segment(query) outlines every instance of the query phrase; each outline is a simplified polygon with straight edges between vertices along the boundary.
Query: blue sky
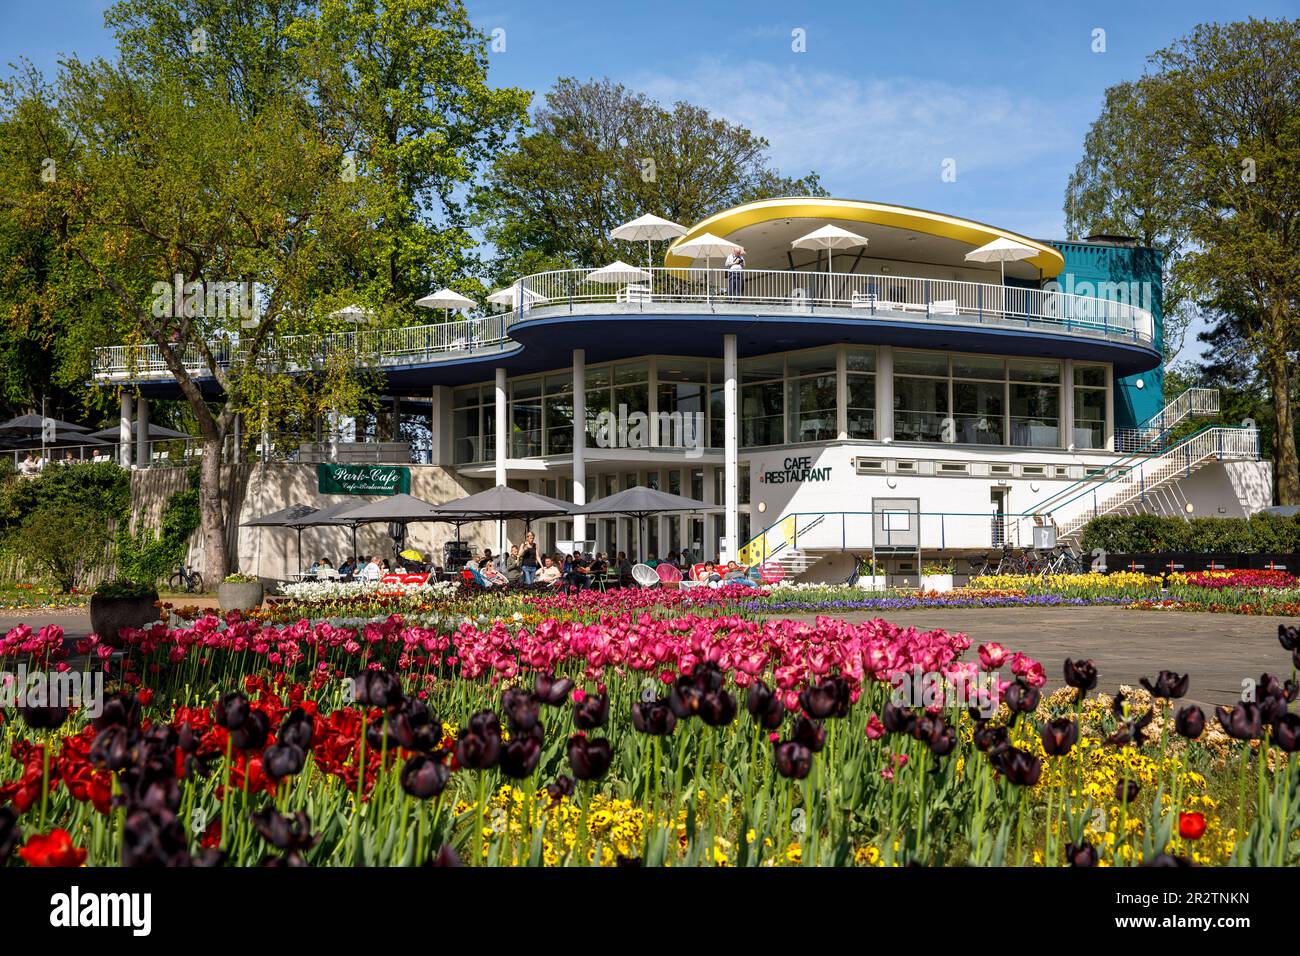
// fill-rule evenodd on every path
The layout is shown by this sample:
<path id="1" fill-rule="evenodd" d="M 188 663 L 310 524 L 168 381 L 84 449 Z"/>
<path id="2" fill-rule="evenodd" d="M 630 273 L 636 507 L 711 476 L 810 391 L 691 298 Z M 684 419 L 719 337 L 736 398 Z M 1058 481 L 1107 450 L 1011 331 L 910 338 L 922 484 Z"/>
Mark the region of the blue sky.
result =
<path id="1" fill-rule="evenodd" d="M 491 81 L 544 92 L 558 76 L 608 77 L 667 101 L 684 98 L 748 126 L 771 141 L 773 158 L 781 171 L 798 176 L 814 168 L 833 195 L 891 202 L 950 212 L 1046 239 L 1063 237 L 1062 196 L 1067 179 L 1108 85 L 1141 75 L 1147 56 L 1202 22 L 1297 15 L 1297 2 L 1033 2 L 777 2 L 534 0 L 470 0 L 470 16 L 483 31 L 504 30 L 505 51 L 493 55 Z M 60 54 L 109 55 L 114 47 L 101 22 L 108 0 L 1 0 L 0 64 L 25 56 L 52 71 Z M 941 180 L 943 161 L 955 161 L 956 182 Z M 1104 30 L 1105 52 L 1093 52 L 1094 30 Z M 792 50 L 794 30 L 803 30 L 806 52 Z"/>

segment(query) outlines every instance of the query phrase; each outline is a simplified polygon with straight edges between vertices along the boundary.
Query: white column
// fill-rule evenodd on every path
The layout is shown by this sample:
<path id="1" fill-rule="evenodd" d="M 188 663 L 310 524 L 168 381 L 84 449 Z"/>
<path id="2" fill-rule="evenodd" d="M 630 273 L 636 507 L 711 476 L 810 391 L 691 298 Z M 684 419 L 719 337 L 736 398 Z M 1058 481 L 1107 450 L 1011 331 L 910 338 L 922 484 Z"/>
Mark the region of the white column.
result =
<path id="1" fill-rule="evenodd" d="M 724 460 L 725 464 L 724 483 L 726 560 L 736 559 L 739 546 L 738 537 L 738 375 L 737 340 L 734 334 L 724 335 Z"/>
<path id="2" fill-rule="evenodd" d="M 124 391 L 120 397 L 119 441 L 118 456 L 119 464 L 124 468 L 130 468 L 132 457 L 132 434 L 133 398 Z"/>
<path id="3" fill-rule="evenodd" d="M 137 467 L 142 469 L 151 466 L 151 444 L 148 438 L 149 426 L 149 401 L 142 397 L 137 400 L 136 407 L 136 416 L 135 451 Z"/>
<path id="4" fill-rule="evenodd" d="M 586 439 L 587 435 L 585 424 L 586 411 L 585 400 L 585 349 L 574 349 L 572 358 L 573 378 L 572 497 L 575 506 L 587 504 L 585 459 Z M 587 539 L 586 516 L 576 514 L 573 519 L 573 535 L 575 540 Z"/>
<path id="5" fill-rule="evenodd" d="M 892 441 L 894 437 L 894 412 L 893 351 L 891 346 L 880 346 L 877 351 L 876 374 L 877 438 L 882 441 Z"/>
<path id="6" fill-rule="evenodd" d="M 506 464 L 508 452 L 508 442 L 509 432 L 508 423 L 507 378 L 505 368 L 496 368 L 495 373 L 495 413 L 496 419 L 495 484 L 499 486 L 506 484 L 507 476 Z M 505 521 L 498 521 L 496 534 L 497 546 L 494 550 L 498 553 L 504 549 L 505 529 Z"/>

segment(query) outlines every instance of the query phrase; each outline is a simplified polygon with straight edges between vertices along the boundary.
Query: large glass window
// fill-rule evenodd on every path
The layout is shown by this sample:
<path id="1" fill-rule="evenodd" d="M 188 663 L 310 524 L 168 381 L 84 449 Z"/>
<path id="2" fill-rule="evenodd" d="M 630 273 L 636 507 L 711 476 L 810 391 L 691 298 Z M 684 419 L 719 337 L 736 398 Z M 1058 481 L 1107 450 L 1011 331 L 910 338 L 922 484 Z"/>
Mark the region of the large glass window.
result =
<path id="1" fill-rule="evenodd" d="M 708 371 L 706 361 L 686 358 L 665 358 L 659 360 L 656 374 L 657 390 L 656 442 L 659 447 L 698 447 L 706 444 L 708 431 L 707 420 L 709 397 Z"/>
<path id="2" fill-rule="evenodd" d="M 482 398 L 479 385 L 468 388 L 456 390 L 453 394 L 453 458 L 456 464 L 461 464 L 485 461 L 487 457 L 482 440 L 482 425 L 481 420 Z"/>
<path id="3" fill-rule="evenodd" d="M 1045 447 L 1060 446 L 1061 367 L 1059 362 L 1031 360 L 1008 360 L 1011 440 L 1011 445 Z"/>
<path id="4" fill-rule="evenodd" d="M 573 382 L 571 374 L 561 373 L 546 376 L 544 382 L 544 419 L 545 431 L 543 444 L 544 454 L 551 455 L 568 453 L 572 451 L 573 441 Z"/>
<path id="5" fill-rule="evenodd" d="M 788 356 L 786 409 L 788 418 L 788 441 L 793 442 L 823 441 L 837 438 L 837 385 L 836 352 L 833 347 L 793 353 Z"/>
<path id="6" fill-rule="evenodd" d="M 895 352 L 894 399 L 894 423 L 895 437 L 901 441 L 939 442 L 945 440 L 945 421 L 950 417 L 949 402 L 948 356 L 944 354 L 904 352 Z"/>
<path id="7" fill-rule="evenodd" d="M 847 350 L 846 361 L 847 393 L 847 436 L 851 439 L 874 439 L 876 435 L 876 353 L 874 349 L 866 349 L 849 346 Z"/>
<path id="8" fill-rule="evenodd" d="M 741 446 L 781 445 L 785 443 L 784 424 L 784 356 L 778 355 L 740 361 L 740 401 L 739 418 Z"/>
<path id="9" fill-rule="evenodd" d="M 1107 402 L 1106 397 L 1106 367 L 1099 365 L 1074 365 L 1073 409 L 1073 444 L 1079 449 L 1100 449 L 1105 447 Z"/>
<path id="10" fill-rule="evenodd" d="M 510 429 L 511 433 L 510 456 L 516 458 L 540 456 L 542 452 L 542 379 L 534 378 L 511 382 Z"/>
<path id="11" fill-rule="evenodd" d="M 952 356 L 953 391 L 953 427 L 950 433 L 954 442 L 965 444 L 1004 444 L 1005 361 L 975 356 Z"/>

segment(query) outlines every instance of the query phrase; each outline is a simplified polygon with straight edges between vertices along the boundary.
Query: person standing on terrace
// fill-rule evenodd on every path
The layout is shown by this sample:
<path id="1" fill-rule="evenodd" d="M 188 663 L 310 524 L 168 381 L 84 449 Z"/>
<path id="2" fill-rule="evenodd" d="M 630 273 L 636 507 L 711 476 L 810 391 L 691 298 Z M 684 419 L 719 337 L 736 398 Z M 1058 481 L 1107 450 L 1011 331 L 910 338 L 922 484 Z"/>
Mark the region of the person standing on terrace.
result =
<path id="1" fill-rule="evenodd" d="M 724 262 L 727 273 L 728 296 L 740 296 L 743 289 L 743 272 L 745 264 L 744 251 L 742 247 L 736 246 Z"/>

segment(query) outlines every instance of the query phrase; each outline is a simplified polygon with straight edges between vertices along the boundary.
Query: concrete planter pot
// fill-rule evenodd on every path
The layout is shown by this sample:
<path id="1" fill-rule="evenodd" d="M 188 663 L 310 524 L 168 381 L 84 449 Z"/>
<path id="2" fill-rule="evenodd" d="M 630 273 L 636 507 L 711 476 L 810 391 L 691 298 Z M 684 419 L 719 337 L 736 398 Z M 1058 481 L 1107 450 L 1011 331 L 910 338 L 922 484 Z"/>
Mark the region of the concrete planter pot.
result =
<path id="1" fill-rule="evenodd" d="M 887 590 L 887 575 L 859 575 L 855 583 L 857 587 L 868 590 L 879 591 Z"/>
<path id="2" fill-rule="evenodd" d="M 113 647 L 121 646 L 119 633 L 122 628 L 141 628 L 160 619 L 159 610 L 155 607 L 158 597 L 156 593 L 138 597 L 112 597 L 92 595 L 89 604 L 89 612 L 93 634 L 97 634 L 106 645 Z"/>
<path id="3" fill-rule="evenodd" d="M 921 577 L 921 591 L 947 592 L 953 590 L 954 586 L 954 574 L 923 574 Z"/>
<path id="4" fill-rule="evenodd" d="M 261 605 L 264 598 L 264 588 L 261 582 L 241 583 L 223 582 L 218 586 L 217 595 L 220 608 L 224 611 L 234 610 L 241 611 L 251 610 Z"/>

